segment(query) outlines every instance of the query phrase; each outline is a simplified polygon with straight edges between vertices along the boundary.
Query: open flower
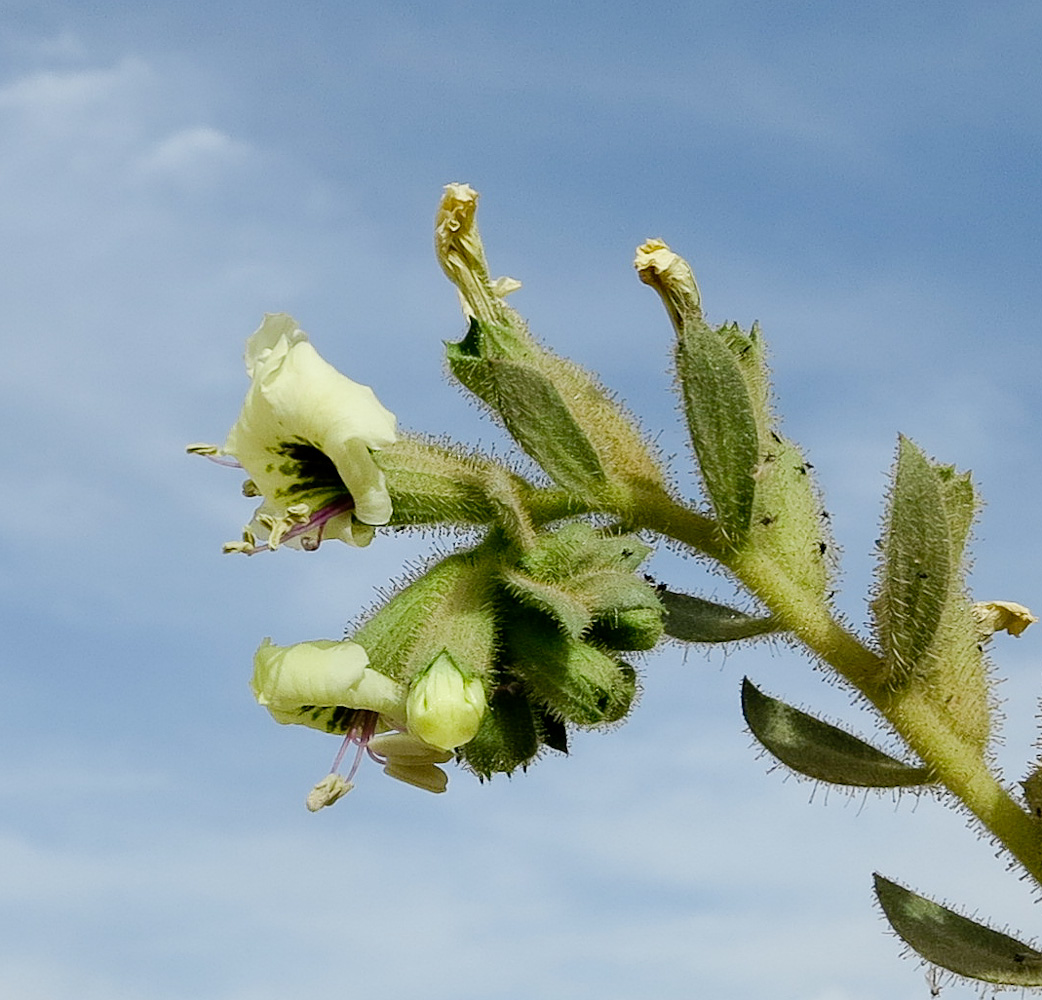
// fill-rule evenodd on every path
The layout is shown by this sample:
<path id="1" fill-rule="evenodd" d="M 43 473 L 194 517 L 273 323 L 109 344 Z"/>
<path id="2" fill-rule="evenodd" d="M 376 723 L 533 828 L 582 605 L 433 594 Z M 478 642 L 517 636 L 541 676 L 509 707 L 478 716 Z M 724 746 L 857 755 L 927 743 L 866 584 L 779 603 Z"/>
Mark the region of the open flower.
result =
<path id="1" fill-rule="evenodd" d="M 382 766 L 386 775 L 435 793 L 446 791 L 447 774 L 435 765 L 452 760 L 452 753 L 424 742 L 420 737 L 404 731 L 406 691 L 403 686 L 369 666 L 369 658 L 363 646 L 349 641 L 316 640 L 279 648 L 266 639 L 256 653 L 251 687 L 257 699 L 280 724 L 301 724 L 345 737 L 329 774 L 314 786 L 307 798 L 308 809 L 314 812 L 336 801 L 353 788 L 353 780 L 366 754 Z M 351 746 L 357 747 L 347 775 L 339 775 L 340 765 Z"/>
<path id="2" fill-rule="evenodd" d="M 326 538 L 338 538 L 356 547 L 369 544 L 377 526 L 389 522 L 392 504 L 383 474 L 374 461 L 371 453 L 396 442 L 396 419 L 379 401 L 371 388 L 348 379 L 320 357 L 291 316 L 270 313 L 246 344 L 245 363 L 252 382 L 241 412 L 223 446 L 193 445 L 188 450 L 216 459 L 227 455 L 250 475 L 244 492 L 264 499 L 240 541 L 227 544 L 224 550 L 254 553 L 283 543 L 310 550 Z"/>

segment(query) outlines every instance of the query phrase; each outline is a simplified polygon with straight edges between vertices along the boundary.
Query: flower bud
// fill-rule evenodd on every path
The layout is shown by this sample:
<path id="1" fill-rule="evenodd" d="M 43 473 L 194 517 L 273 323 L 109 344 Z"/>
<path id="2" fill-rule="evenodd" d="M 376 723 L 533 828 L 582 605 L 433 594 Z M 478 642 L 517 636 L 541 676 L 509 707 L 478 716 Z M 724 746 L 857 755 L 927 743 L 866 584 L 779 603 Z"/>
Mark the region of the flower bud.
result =
<path id="1" fill-rule="evenodd" d="M 450 750 L 468 743 L 477 732 L 486 709 L 486 700 L 483 683 L 479 677 L 466 678 L 446 651 L 442 651 L 423 673 L 414 680 L 406 701 L 407 725 L 410 733 L 434 747 Z"/>

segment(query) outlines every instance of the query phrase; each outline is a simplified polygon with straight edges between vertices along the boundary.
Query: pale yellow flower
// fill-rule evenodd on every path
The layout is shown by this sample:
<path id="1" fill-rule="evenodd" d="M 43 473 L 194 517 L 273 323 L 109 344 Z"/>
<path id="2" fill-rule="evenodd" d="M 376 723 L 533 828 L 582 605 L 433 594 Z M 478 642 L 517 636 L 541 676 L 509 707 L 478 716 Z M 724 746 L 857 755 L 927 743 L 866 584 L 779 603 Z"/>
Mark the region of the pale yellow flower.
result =
<path id="1" fill-rule="evenodd" d="M 299 724 L 329 732 L 342 733 L 351 713 L 357 711 L 375 712 L 387 719 L 389 727 L 404 721 L 404 687 L 369 666 L 368 655 L 362 646 L 349 641 L 318 640 L 280 647 L 265 639 L 255 654 L 251 687 L 258 703 L 266 707 L 275 719 L 282 724 Z"/>
<path id="2" fill-rule="evenodd" d="M 266 639 L 256 653 L 251 687 L 259 703 L 267 708 L 276 721 L 285 724 L 298 724 L 345 736 L 330 773 L 312 789 L 307 798 L 308 810 L 316 811 L 338 800 L 354 787 L 352 781 L 365 754 L 377 761 L 388 776 L 438 794 L 446 789 L 448 777 L 437 765 L 452 760 L 453 753 L 425 742 L 420 736 L 404 731 L 406 716 L 404 687 L 371 667 L 365 648 L 351 641 L 316 640 L 279 648 Z M 357 748 L 347 776 L 336 773 L 347 751 L 352 745 Z"/>
<path id="3" fill-rule="evenodd" d="M 358 547 L 369 544 L 378 525 L 386 524 L 391 517 L 391 502 L 384 476 L 371 454 L 396 442 L 396 419 L 379 401 L 371 388 L 348 379 L 320 357 L 291 316 L 270 313 L 247 342 L 245 361 L 251 384 L 241 411 L 223 446 L 193 445 L 188 450 L 215 458 L 230 457 L 250 475 L 244 492 L 264 499 L 240 541 L 227 544 L 225 550 L 252 553 L 284 544 L 314 550 L 323 539 L 336 538 Z"/>

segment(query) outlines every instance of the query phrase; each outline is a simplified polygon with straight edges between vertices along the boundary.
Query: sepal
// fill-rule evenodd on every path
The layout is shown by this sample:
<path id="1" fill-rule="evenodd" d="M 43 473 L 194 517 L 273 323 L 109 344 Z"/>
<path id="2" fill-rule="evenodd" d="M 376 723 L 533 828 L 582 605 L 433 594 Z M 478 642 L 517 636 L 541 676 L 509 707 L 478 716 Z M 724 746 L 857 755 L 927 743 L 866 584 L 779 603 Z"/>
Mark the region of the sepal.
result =
<path id="1" fill-rule="evenodd" d="M 515 681 L 498 685 L 490 698 L 488 708 L 474 737 L 460 749 L 461 761 L 483 781 L 496 773 L 510 774 L 519 768 L 524 768 L 535 759 L 541 744 L 539 730 L 533 708 L 520 683 Z"/>
<path id="2" fill-rule="evenodd" d="M 409 686 L 442 656 L 447 656 L 467 681 L 479 677 L 484 685 L 489 682 L 495 656 L 497 623 L 493 604 L 497 559 L 496 538 L 491 538 L 476 548 L 457 552 L 437 562 L 387 601 L 355 634 L 354 641 L 365 648 L 371 662 L 383 672 Z"/>
<path id="3" fill-rule="evenodd" d="M 723 538 L 732 549 L 754 548 L 769 556 L 790 579 L 820 600 L 828 590 L 829 568 L 826 556 L 832 540 L 823 522 L 820 502 L 809 465 L 798 448 L 776 432 L 771 408 L 770 387 L 763 340 L 755 323 L 747 334 L 735 323 L 712 327 L 704 321 L 699 290 L 689 265 L 660 240 L 651 240 L 638 248 L 635 266 L 641 279 L 660 293 L 676 332 L 675 357 L 677 379 L 688 427 L 705 488 Z"/>
<path id="4" fill-rule="evenodd" d="M 436 525 L 471 526 L 498 524 L 521 544 L 526 544 L 534 533 L 525 502 L 535 489 L 528 481 L 494 460 L 478 453 L 416 437 L 404 437 L 373 455 L 374 461 L 384 474 L 392 503 L 391 526 Z"/>
<path id="5" fill-rule="evenodd" d="M 751 351 L 756 344 L 755 333 L 736 350 L 735 345 L 740 335 L 736 328 L 711 328 L 703 320 L 700 312 L 689 312 L 682 316 L 676 346 L 676 367 L 688 429 L 701 472 L 706 493 L 714 511 L 720 530 L 728 544 L 735 548 L 741 547 L 751 526 L 756 485 L 755 475 L 760 459 L 760 444 L 754 400 L 738 359 L 739 350 Z"/>
<path id="6" fill-rule="evenodd" d="M 883 683 L 895 698 L 909 685 L 926 692 L 945 714 L 958 734 L 983 750 L 990 734 L 990 707 L 986 669 L 979 634 L 980 627 L 965 589 L 963 555 L 977 501 L 967 475 L 957 475 L 952 467 L 934 464 L 909 440 L 901 436 L 882 548 L 878 592 L 871 605 L 884 661 Z"/>
<path id="7" fill-rule="evenodd" d="M 595 726 L 618 721 L 628 714 L 637 691 L 636 674 L 632 667 L 588 643 L 571 638 L 559 629 L 552 619 L 538 612 L 517 608 L 511 612 L 504 624 L 502 661 L 521 677 L 535 699 L 545 704 L 551 715 L 561 720 L 583 726 Z"/>
<path id="8" fill-rule="evenodd" d="M 612 649 L 651 649 L 662 635 L 662 607 L 655 589 L 634 572 L 652 551 L 635 536 L 598 531 L 584 522 L 573 522 L 539 536 L 534 545 L 520 556 L 516 566 L 504 568 L 502 576 L 507 592 L 521 604 L 549 615 L 573 639 L 593 638 Z"/>

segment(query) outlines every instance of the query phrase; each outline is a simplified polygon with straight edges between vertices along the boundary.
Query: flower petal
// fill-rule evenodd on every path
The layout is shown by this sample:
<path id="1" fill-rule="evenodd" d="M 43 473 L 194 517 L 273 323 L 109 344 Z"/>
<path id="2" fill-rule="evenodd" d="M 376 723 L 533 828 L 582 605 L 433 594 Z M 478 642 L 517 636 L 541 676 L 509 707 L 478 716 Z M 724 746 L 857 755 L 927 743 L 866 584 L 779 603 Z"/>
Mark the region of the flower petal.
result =
<path id="1" fill-rule="evenodd" d="M 267 707 L 276 721 L 286 724 L 301 724 L 326 731 L 343 732 L 344 709 L 374 711 L 394 722 L 404 718 L 404 689 L 396 682 L 368 666 L 368 656 L 363 647 L 355 643 L 319 640 L 279 648 L 266 639 L 255 654 L 251 687 L 259 703 Z"/>
<path id="2" fill-rule="evenodd" d="M 253 489 L 265 499 L 246 532 L 275 549 L 288 530 L 297 526 L 287 543 L 314 549 L 323 538 L 338 538 L 352 545 L 366 545 L 373 537 L 372 525 L 386 524 L 391 514 L 391 503 L 384 476 L 372 458 L 372 452 L 396 441 L 396 418 L 379 401 L 371 388 L 345 377 L 319 355 L 291 317 L 285 314 L 269 314 L 247 343 L 245 360 L 252 382 L 241 411 L 219 454 L 233 456 L 249 475 Z M 323 522 L 314 532 L 300 529 L 315 518 Z M 248 552 L 253 545 L 235 543 L 234 547 Z"/>
<path id="3" fill-rule="evenodd" d="M 434 793 L 442 793 L 447 789 L 448 776 L 442 769 L 433 764 L 403 764 L 395 762 L 389 762 L 384 768 L 384 773 L 399 780 Z"/>
<path id="4" fill-rule="evenodd" d="M 390 763 L 415 765 L 430 763 L 446 763 L 454 757 L 452 752 L 433 747 L 412 734 L 401 732 L 389 732 L 376 735 L 369 740 L 367 748 Z"/>

